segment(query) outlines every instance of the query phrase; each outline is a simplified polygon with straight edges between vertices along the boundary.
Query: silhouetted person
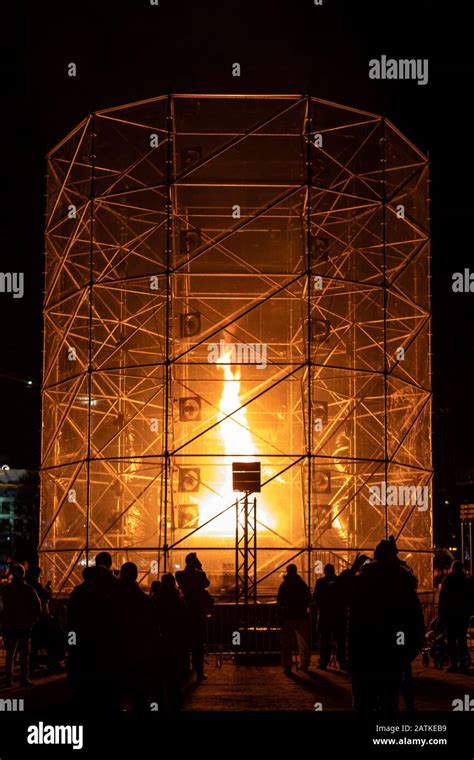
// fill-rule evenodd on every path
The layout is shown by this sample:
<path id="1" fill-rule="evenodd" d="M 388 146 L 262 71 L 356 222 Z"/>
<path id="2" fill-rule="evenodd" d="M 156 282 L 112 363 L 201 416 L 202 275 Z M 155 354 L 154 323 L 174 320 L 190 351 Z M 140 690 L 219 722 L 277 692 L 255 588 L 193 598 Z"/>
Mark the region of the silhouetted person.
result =
<path id="1" fill-rule="evenodd" d="M 346 668 L 345 643 L 345 626 L 344 607 L 338 595 L 338 579 L 333 565 L 329 563 L 324 566 L 324 576 L 317 580 L 313 594 L 313 601 L 318 613 L 318 623 L 319 645 L 320 649 L 318 666 L 325 671 L 331 658 L 331 641 L 333 636 L 336 642 L 336 656 L 341 668 Z"/>
<path id="2" fill-rule="evenodd" d="M 153 597 L 153 603 L 156 613 L 159 628 L 162 654 L 161 665 L 165 704 L 170 713 L 182 707 L 182 690 L 189 673 L 190 629 L 190 615 L 188 607 L 177 587 L 173 574 L 168 573 L 163 575 L 159 590 Z"/>
<path id="3" fill-rule="evenodd" d="M 412 712 L 416 711 L 415 700 L 415 694 L 412 670 L 412 660 L 407 657 L 404 661 L 405 663 L 402 675 L 401 692 L 405 705 L 407 711 Z M 397 554 L 397 562 L 409 572 L 411 573 L 414 579 L 414 588 L 417 589 L 417 580 L 407 562 L 401 560 Z M 390 540 L 395 541 L 394 536 L 389 536 Z"/>
<path id="4" fill-rule="evenodd" d="M 25 582 L 25 571 L 23 566 L 16 564 L 11 567 L 12 581 L 2 586 L 3 617 L 2 615 L 3 635 L 6 648 L 6 660 L 5 665 L 6 685 L 11 687 L 13 680 L 13 666 L 15 655 L 18 649 L 20 660 L 20 682 L 22 687 L 33 686 L 29 678 L 29 664 L 30 642 L 33 626 L 41 614 L 41 606 L 40 601 L 34 589 Z"/>
<path id="5" fill-rule="evenodd" d="M 445 575 L 442 570 L 438 568 L 435 572 L 434 574 L 433 583 L 433 587 L 435 591 L 439 589 L 440 589 L 441 586 L 445 577 Z"/>
<path id="6" fill-rule="evenodd" d="M 40 580 L 41 570 L 39 566 L 31 565 L 26 572 L 26 580 L 35 590 L 41 603 L 42 612 L 40 617 L 33 627 L 31 642 L 30 666 L 32 673 L 38 665 L 38 654 L 40 649 L 45 649 L 47 654 L 47 667 L 50 672 L 62 670 L 60 663 L 65 658 L 65 633 L 61 626 L 50 612 L 49 603 L 52 597 L 52 592 L 49 586 L 43 586 Z"/>
<path id="7" fill-rule="evenodd" d="M 187 554 L 185 561 L 185 569 L 176 573 L 176 580 L 182 592 L 185 601 L 189 609 L 190 619 L 191 650 L 192 666 L 195 670 L 198 681 L 205 681 L 207 677 L 204 673 L 204 649 L 205 627 L 206 618 L 212 602 L 212 598 L 207 590 L 210 583 L 195 552 Z"/>
<path id="8" fill-rule="evenodd" d="M 41 569 L 39 566 L 29 566 L 25 574 L 25 581 L 34 588 L 41 602 L 43 613 L 49 613 L 49 602 L 52 596 L 52 592 L 50 588 L 42 585 L 40 581 Z"/>
<path id="9" fill-rule="evenodd" d="M 289 564 L 286 569 L 286 574 L 278 590 L 277 602 L 281 623 L 281 652 L 282 666 L 285 674 L 290 675 L 292 668 L 292 652 L 295 636 L 298 646 L 300 658 L 301 670 L 307 673 L 309 669 L 311 655 L 310 644 L 310 622 L 308 608 L 311 598 L 310 591 L 306 583 L 298 573 L 296 564 Z"/>
<path id="10" fill-rule="evenodd" d="M 403 678 L 408 666 L 421 649 L 424 639 L 424 621 L 421 607 L 416 591 L 416 577 L 398 561 L 395 540 L 381 540 L 374 553 L 374 561 L 364 565 L 358 576 L 349 610 L 349 667 L 352 679 L 353 703 L 355 710 L 392 712 L 398 710 L 399 693 Z"/>
<path id="11" fill-rule="evenodd" d="M 439 598 L 438 615 L 440 622 L 445 626 L 447 638 L 448 653 L 450 661 L 450 667 L 446 670 L 449 672 L 466 671 L 468 667 L 467 632 L 469 619 L 472 612 L 472 594 L 468 578 L 463 570 L 461 562 L 454 561 L 448 574 L 444 580 L 441 589 Z"/>
<path id="12" fill-rule="evenodd" d="M 161 585 L 161 581 L 159 580 L 153 580 L 151 584 L 149 593 L 151 598 L 153 599 L 158 593 L 160 589 Z"/>
<path id="13" fill-rule="evenodd" d="M 156 674 L 157 658 L 156 654 L 157 646 L 157 626 L 152 602 L 148 595 L 141 590 L 137 582 L 138 568 L 134 562 L 125 562 L 120 569 L 118 597 L 119 611 L 119 625 L 117 633 L 119 646 L 118 659 L 119 676 L 122 692 L 130 696 L 133 710 L 147 710 L 147 699 L 151 692 L 153 679 Z"/>
<path id="14" fill-rule="evenodd" d="M 68 658 L 69 681 L 81 690 L 85 690 L 84 701 L 93 709 L 92 699 L 99 700 L 102 692 L 108 689 L 109 693 L 105 705 L 112 706 L 112 694 L 115 683 L 115 675 L 119 653 L 118 640 L 119 608 L 119 582 L 112 572 L 112 558 L 108 552 L 100 552 L 95 558 L 95 566 L 87 567 L 83 570 L 83 582 L 72 591 L 68 607 L 68 622 L 67 626 L 69 647 Z"/>
<path id="15" fill-rule="evenodd" d="M 337 576 L 337 580 L 335 588 L 336 595 L 335 606 L 335 616 L 336 622 L 335 626 L 336 646 L 336 655 L 342 669 L 347 669 L 347 646 L 348 616 L 349 606 L 353 595 L 358 573 L 368 560 L 368 556 L 364 554 L 358 554 L 354 560 L 352 566 L 344 570 Z"/>
<path id="16" fill-rule="evenodd" d="M 337 594 L 339 602 L 344 608 L 348 608 L 355 587 L 357 575 L 365 564 L 369 559 L 367 555 L 361 554 L 362 555 L 357 555 L 351 567 L 344 570 L 337 576 Z"/>

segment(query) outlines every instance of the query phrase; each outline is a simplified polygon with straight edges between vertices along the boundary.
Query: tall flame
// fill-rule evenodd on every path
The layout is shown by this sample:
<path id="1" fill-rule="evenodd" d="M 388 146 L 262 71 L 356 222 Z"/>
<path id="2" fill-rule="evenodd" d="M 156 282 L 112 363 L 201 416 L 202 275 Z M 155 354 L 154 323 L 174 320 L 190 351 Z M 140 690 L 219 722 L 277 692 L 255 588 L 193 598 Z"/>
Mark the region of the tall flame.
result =
<path id="1" fill-rule="evenodd" d="M 225 464 L 220 468 L 223 480 L 222 485 L 218 486 L 219 496 L 208 494 L 200 503 L 200 513 L 199 522 L 201 526 L 235 501 L 238 496 L 232 489 L 232 480 L 231 461 L 253 461 L 258 453 L 250 430 L 248 426 L 246 408 L 241 406 L 240 391 L 241 387 L 240 378 L 240 372 L 238 367 L 233 371 L 231 364 L 231 353 L 229 349 L 215 362 L 220 365 L 224 374 L 223 388 L 219 404 L 218 428 L 223 444 L 223 453 L 227 456 Z M 235 535 L 236 524 L 235 509 L 229 509 L 221 515 L 202 528 L 200 532 L 204 534 L 223 537 Z M 257 513 L 259 520 L 271 527 L 273 521 L 259 501 Z M 265 532 L 264 528 L 259 524 L 258 533 Z"/>
<path id="2" fill-rule="evenodd" d="M 256 452 L 250 431 L 247 422 L 246 407 L 241 407 L 240 394 L 240 372 L 238 368 L 233 373 L 230 363 L 231 353 L 227 352 L 216 362 L 221 365 L 224 372 L 224 385 L 219 407 L 220 434 L 223 440 L 225 454 L 245 452 L 245 456 L 239 457 L 237 461 L 250 461 Z M 225 418 L 233 412 L 232 416 Z"/>

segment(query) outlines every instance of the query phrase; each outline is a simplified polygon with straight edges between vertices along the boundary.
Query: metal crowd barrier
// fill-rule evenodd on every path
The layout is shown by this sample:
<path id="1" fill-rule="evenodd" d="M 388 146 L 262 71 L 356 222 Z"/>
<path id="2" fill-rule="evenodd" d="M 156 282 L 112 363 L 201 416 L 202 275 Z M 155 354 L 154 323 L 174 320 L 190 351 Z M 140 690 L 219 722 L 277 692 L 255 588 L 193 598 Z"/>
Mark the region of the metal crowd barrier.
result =
<path id="1" fill-rule="evenodd" d="M 212 616 L 207 620 L 207 651 L 211 653 L 217 652 L 226 653 L 237 653 L 278 654 L 280 650 L 280 633 L 281 629 L 276 602 L 266 603 L 246 606 L 232 603 L 218 603 L 214 605 Z M 316 615 L 311 615 L 312 649 L 316 643 L 316 633 L 315 629 Z"/>

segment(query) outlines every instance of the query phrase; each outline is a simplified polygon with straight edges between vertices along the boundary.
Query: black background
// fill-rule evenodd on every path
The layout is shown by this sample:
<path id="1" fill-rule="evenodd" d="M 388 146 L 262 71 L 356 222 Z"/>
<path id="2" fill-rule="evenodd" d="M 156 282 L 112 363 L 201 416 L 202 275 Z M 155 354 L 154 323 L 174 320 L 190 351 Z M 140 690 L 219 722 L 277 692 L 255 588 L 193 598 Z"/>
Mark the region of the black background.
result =
<path id="1" fill-rule="evenodd" d="M 474 294 L 452 294 L 452 274 L 471 265 L 473 148 L 471 94 L 473 73 L 471 23 L 466 15 L 468 4 L 455 0 L 445 3 L 416 0 L 389 2 L 323 0 L 323 6 L 315 6 L 313 0 L 159 0 L 159 6 L 151 6 L 149 0 L 22 3 L 4 24 L 2 106 L 5 130 L 2 140 L 3 193 L 0 259 L 0 271 L 25 272 L 25 295 L 22 300 L 0 293 L 0 392 L 1 396 L 0 457 L 14 467 L 38 467 L 40 451 L 40 385 L 42 356 L 43 236 L 46 153 L 89 112 L 170 92 L 273 93 L 311 92 L 315 96 L 386 116 L 423 151 L 430 151 L 431 183 L 433 320 L 434 458 L 438 479 L 435 505 L 438 515 L 456 466 L 474 463 L 473 410 L 471 399 L 473 356 L 471 339 L 474 313 Z M 368 78 L 368 61 L 383 54 L 395 58 L 429 58 L 429 84 L 421 87 L 414 81 L 375 81 Z M 78 77 L 67 77 L 67 63 L 77 63 Z M 231 76 L 232 62 L 241 63 L 241 78 Z"/>

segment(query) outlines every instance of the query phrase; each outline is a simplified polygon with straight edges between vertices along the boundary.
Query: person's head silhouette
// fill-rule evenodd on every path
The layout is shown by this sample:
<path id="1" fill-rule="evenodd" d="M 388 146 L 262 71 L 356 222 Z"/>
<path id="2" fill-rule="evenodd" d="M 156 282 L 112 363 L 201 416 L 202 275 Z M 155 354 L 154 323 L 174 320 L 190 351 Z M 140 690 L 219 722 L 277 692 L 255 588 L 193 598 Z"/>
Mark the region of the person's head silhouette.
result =
<path id="1" fill-rule="evenodd" d="M 161 583 L 161 587 L 162 591 L 176 590 L 176 583 L 174 575 L 171 573 L 167 573 L 162 576 Z"/>
<path id="2" fill-rule="evenodd" d="M 28 573 L 27 573 L 29 580 L 38 581 L 41 574 L 41 568 L 38 566 L 32 566 L 28 568 Z"/>
<path id="3" fill-rule="evenodd" d="M 122 565 L 120 572 L 120 580 L 126 583 L 132 584 L 136 582 L 138 575 L 138 569 L 136 564 L 132 562 L 127 562 Z"/>
<path id="4" fill-rule="evenodd" d="M 395 540 L 392 538 L 381 540 L 377 546 L 374 551 L 374 558 L 377 562 L 384 563 L 391 563 L 396 562 L 397 558 L 398 550 Z"/>
<path id="5" fill-rule="evenodd" d="M 12 580 L 16 582 L 20 582 L 24 580 L 25 576 L 25 570 L 22 564 L 15 564 L 11 566 L 10 571 L 12 576 Z"/>
<path id="6" fill-rule="evenodd" d="M 185 561 L 186 568 L 193 569 L 199 569 L 201 568 L 201 564 L 197 556 L 196 552 L 192 552 L 187 554 Z"/>
<path id="7" fill-rule="evenodd" d="M 104 551 L 97 554 L 95 558 L 95 565 L 98 566 L 104 567 L 109 570 L 111 569 L 112 565 L 112 555 L 108 552 Z"/>
<path id="8" fill-rule="evenodd" d="M 463 566 L 461 561 L 457 560 L 456 560 L 452 562 L 450 569 L 451 574 L 456 575 L 461 575 L 463 572 Z"/>
<path id="9" fill-rule="evenodd" d="M 352 570 L 357 573 L 362 567 L 369 559 L 368 555 L 363 554 L 359 554 L 355 559 L 352 566 Z"/>

